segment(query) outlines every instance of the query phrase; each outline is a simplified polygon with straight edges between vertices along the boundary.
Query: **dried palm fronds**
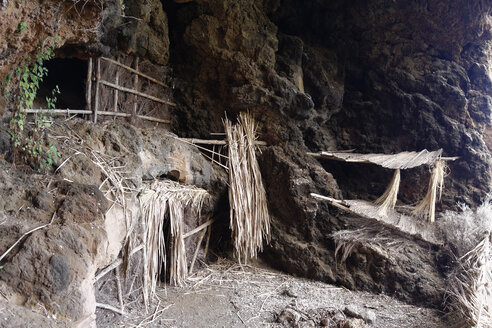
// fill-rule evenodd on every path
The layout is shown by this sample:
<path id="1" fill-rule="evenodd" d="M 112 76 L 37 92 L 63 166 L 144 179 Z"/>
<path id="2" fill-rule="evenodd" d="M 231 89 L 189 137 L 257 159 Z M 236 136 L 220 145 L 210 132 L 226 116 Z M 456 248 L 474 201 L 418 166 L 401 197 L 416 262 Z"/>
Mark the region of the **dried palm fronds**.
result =
<path id="1" fill-rule="evenodd" d="M 266 193 L 263 184 L 260 169 L 256 157 L 256 125 L 253 118 L 249 114 L 241 113 L 235 126 L 227 118 L 224 123 L 228 146 L 229 168 L 229 185 L 230 214 L 231 220 L 230 224 L 235 250 L 235 255 L 240 263 L 246 263 L 248 259 L 256 257 L 258 252 L 263 249 L 263 240 L 270 241 L 270 218 L 267 205 Z"/>
<path id="2" fill-rule="evenodd" d="M 449 288 L 446 292 L 446 302 L 447 306 L 450 311 L 448 315 L 453 323 L 453 327 L 492 327 L 492 256 L 490 238 L 490 233 L 488 232 L 481 242 L 473 249 L 461 257 L 457 259 L 457 266 L 448 279 L 448 284 Z"/>
<path id="3" fill-rule="evenodd" d="M 335 259 L 340 251 L 340 263 L 344 263 L 351 254 L 354 249 L 358 247 L 372 245 L 386 248 L 391 247 L 398 247 L 402 245 L 403 241 L 399 239 L 395 239 L 394 234 L 386 229 L 382 229 L 377 226 L 368 225 L 359 229 L 337 231 L 331 234 L 331 237 L 335 242 L 336 247 L 335 252 Z"/>
<path id="4" fill-rule="evenodd" d="M 187 186 L 168 180 L 163 181 L 156 181 L 150 186 L 144 189 L 139 196 L 142 217 L 144 252 L 144 300 L 147 304 L 149 296 L 154 294 L 158 278 L 161 272 L 165 271 L 167 263 L 166 262 L 168 252 L 170 257 L 169 270 L 169 278 L 172 283 L 179 286 L 183 285 L 188 272 L 184 240 L 183 221 L 186 209 L 190 209 L 195 215 L 199 215 L 204 202 L 208 194 L 206 190 L 192 186 Z M 165 227 L 169 227 L 169 234 L 167 244 L 164 234 Z"/>
<path id="5" fill-rule="evenodd" d="M 446 165 L 444 160 L 438 160 L 434 165 L 430 178 L 428 190 L 426 195 L 422 201 L 417 205 L 413 211 L 413 215 L 426 219 L 431 223 L 435 221 L 435 206 L 437 198 L 437 194 L 439 191 L 439 199 L 441 198 L 443 186 L 444 178 L 444 173 Z"/>
<path id="6" fill-rule="evenodd" d="M 375 205 L 379 205 L 378 214 L 383 215 L 387 214 L 388 209 L 394 209 L 397 199 L 399 189 L 400 181 L 400 168 L 396 169 L 392 179 L 386 190 L 374 203 Z"/>

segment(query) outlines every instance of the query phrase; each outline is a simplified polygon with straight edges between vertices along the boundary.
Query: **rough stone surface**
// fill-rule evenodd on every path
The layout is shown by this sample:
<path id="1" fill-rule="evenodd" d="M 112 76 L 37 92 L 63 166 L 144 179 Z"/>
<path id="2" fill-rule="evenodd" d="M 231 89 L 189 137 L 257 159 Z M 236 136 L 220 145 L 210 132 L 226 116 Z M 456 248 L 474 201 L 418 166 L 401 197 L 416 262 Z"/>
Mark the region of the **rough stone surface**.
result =
<path id="1" fill-rule="evenodd" d="M 390 294 L 408 302 L 441 308 L 449 255 L 446 248 L 433 247 L 394 234 L 395 247 L 371 242 L 355 245 L 344 262 L 335 256 L 337 246 L 331 234 L 342 229 L 354 230 L 367 227 L 364 223 L 310 197 L 311 191 L 338 198 L 374 199 L 383 192 L 392 172 L 367 165 L 318 162 L 305 153 L 327 149 L 355 149 L 359 152 L 391 152 L 444 148 L 444 156 L 460 156 L 460 160 L 451 164 L 439 210 L 457 208 L 457 203 L 477 206 L 490 190 L 491 109 L 492 103 L 490 1 L 464 0 L 393 1 L 389 0 L 348 1 L 292 0 L 124 1 L 125 9 L 118 0 L 105 1 L 104 11 L 94 2 L 70 2 L 13 0 L 1 3 L 5 8 L 0 13 L 0 77 L 22 62 L 24 54 L 35 54 L 36 41 L 59 34 L 67 56 L 72 49 L 75 56 L 124 52 L 145 57 L 158 64 L 171 66 L 174 76 L 173 130 L 181 136 L 209 138 L 211 132 L 221 132 L 224 114 L 234 120 L 239 111 L 250 110 L 260 124 L 260 137 L 270 145 L 262 149 L 260 162 L 272 216 L 272 242 L 263 255 L 271 265 L 289 272 L 357 289 Z M 66 199 L 71 190 L 55 185 L 61 191 L 52 199 L 45 197 L 48 181 L 28 180 L 22 172 L 0 158 L 1 195 L 0 210 L 10 223 L 0 226 L 0 247 L 15 241 L 16 236 L 39 222 L 48 222 L 54 208 L 60 211 L 57 226 L 29 237 L 9 260 L 17 264 L 0 272 L 0 277 L 22 294 L 30 293 L 43 302 L 58 303 L 96 269 L 94 254 L 105 238 L 102 218 L 98 216 L 105 207 L 98 194 L 86 185 L 96 186 L 105 179 L 101 171 L 88 157 L 73 154 L 77 160 L 68 161 L 57 174 L 73 181 L 72 187 L 82 192 L 80 199 Z M 218 173 L 190 146 L 176 143 L 173 137 L 161 130 L 140 131 L 126 124 L 107 123 L 101 128 L 77 121 L 72 127 L 88 146 L 115 159 L 114 163 L 133 173 L 130 180 L 134 187 L 140 187 L 145 179 L 165 177 L 210 188 L 215 200 L 207 211 L 211 212 L 223 195 L 225 176 Z M 414 203 L 424 195 L 429 175 L 427 168 L 403 172 L 399 198 L 406 204 Z M 75 317 L 82 316 L 65 301 L 60 312 Z M 6 135 L 0 128 L 0 154 L 7 150 Z M 14 32 L 24 19 L 28 28 L 22 33 Z M 353 319 L 350 326 L 362 326 L 361 319 Z M 53 284 L 53 277 L 60 277 L 61 284 Z M 29 191 L 16 187 L 30 184 Z M 46 235 L 53 239 L 55 244 L 48 243 Z M 65 245 L 62 251 L 53 246 Z M 21 215 L 25 221 L 13 220 Z"/>
<path id="2" fill-rule="evenodd" d="M 54 218 L 53 224 L 30 235 L 3 260 L 0 272 L 0 282 L 4 284 L 7 300 L 37 310 L 44 309 L 58 318 L 78 323 L 80 327 L 86 327 L 92 320 L 96 301 L 93 280 L 96 272 L 115 260 L 121 249 L 125 232 L 125 215 L 119 206 L 110 206 L 110 202 L 98 187 L 106 177 L 101 168 L 95 164 L 90 151 L 98 151 L 100 156 L 113 159 L 112 165 L 125 168 L 131 187 L 137 189 L 143 186 L 143 180 L 153 168 L 164 165 L 155 178 L 163 178 L 170 172 L 175 172 L 182 183 L 193 184 L 208 189 L 212 197 L 203 210 L 203 214 L 212 213 L 225 192 L 225 174 L 213 166 L 192 146 L 177 140 L 164 129 L 154 129 L 140 130 L 129 125 L 110 122 L 97 126 L 85 121 L 73 121 L 66 125 L 61 125 L 51 131 L 56 134 L 72 136 L 71 142 L 54 142 L 64 155 L 62 161 L 67 160 L 53 176 L 38 175 L 31 171 L 29 177 L 22 171 L 1 158 L 0 163 L 1 188 L 5 195 L 0 204 L 0 252 L 4 251 L 25 232 Z M 201 223 L 187 215 L 184 229 L 191 230 Z M 129 198 L 127 205 L 130 211 L 135 214 L 139 211 L 134 201 Z M 186 242 L 191 255 L 195 248 L 196 238 L 189 238 Z M 84 140 L 76 139 L 82 135 Z"/>
<path id="3" fill-rule="evenodd" d="M 447 250 L 430 249 L 410 240 L 402 240 L 407 250 L 364 245 L 355 248 L 349 261 L 337 266 L 334 254 L 336 245 L 329 235 L 339 229 L 360 229 L 359 222 L 311 199 L 309 193 L 314 192 L 334 197 L 350 197 L 373 200 L 383 192 L 391 177 L 391 172 L 370 166 L 317 162 L 306 156 L 306 152 L 328 149 L 356 149 L 360 152 L 391 152 L 443 148 L 445 156 L 461 156 L 460 160 L 450 165 L 442 202 L 438 204 L 438 210 L 453 208 L 461 201 L 474 207 L 483 200 L 491 181 L 489 169 L 490 155 L 483 136 L 489 117 L 490 78 L 487 71 L 490 28 L 486 20 L 488 4 L 478 1 L 457 1 L 450 6 L 446 1 L 407 2 L 375 0 L 353 3 L 338 1 L 215 1 L 182 4 L 168 3 L 163 7 L 170 18 L 171 65 L 175 68 L 177 132 L 191 136 L 206 137 L 211 132 L 221 131 L 220 120 L 225 113 L 233 119 L 238 111 L 247 109 L 254 113 L 261 126 L 260 135 L 271 146 L 263 150 L 260 161 L 273 217 L 273 241 L 264 254 L 271 264 L 290 272 L 347 286 L 392 294 L 411 302 L 441 307 L 445 273 L 437 259 Z M 426 167 L 403 173 L 399 199 L 410 205 L 423 197 L 429 176 Z"/>

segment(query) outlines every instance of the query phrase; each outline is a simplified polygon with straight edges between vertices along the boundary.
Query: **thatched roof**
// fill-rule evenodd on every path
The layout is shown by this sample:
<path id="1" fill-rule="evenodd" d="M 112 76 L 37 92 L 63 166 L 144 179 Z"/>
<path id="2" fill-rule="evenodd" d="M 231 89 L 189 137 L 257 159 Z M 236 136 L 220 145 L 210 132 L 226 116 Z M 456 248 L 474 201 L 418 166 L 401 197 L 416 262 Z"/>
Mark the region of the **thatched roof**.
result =
<path id="1" fill-rule="evenodd" d="M 339 152 L 323 151 L 314 155 L 320 156 L 323 158 L 338 160 L 347 162 L 366 163 L 370 163 L 391 169 L 408 169 L 423 165 L 431 165 L 441 158 L 442 149 L 430 152 L 425 149 L 419 152 L 411 151 L 413 152 L 403 152 L 395 154 L 364 154 L 345 152 Z"/>

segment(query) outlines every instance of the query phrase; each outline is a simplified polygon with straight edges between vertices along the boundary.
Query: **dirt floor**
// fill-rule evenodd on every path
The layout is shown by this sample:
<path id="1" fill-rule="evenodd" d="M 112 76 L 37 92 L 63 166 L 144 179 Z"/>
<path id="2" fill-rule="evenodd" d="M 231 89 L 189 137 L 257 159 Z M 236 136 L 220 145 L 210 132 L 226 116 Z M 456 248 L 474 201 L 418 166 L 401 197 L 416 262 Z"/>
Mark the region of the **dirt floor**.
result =
<path id="1" fill-rule="evenodd" d="M 258 266 L 240 266 L 228 260 L 221 259 L 214 264 L 202 268 L 191 276 L 186 287 L 180 288 L 176 287 L 162 286 L 158 289 L 154 304 L 147 313 L 135 303 L 128 305 L 126 309 L 128 313 L 125 317 L 108 310 L 100 309 L 96 311 L 98 327 L 280 327 L 386 327 L 426 327 L 430 328 L 447 326 L 439 319 L 443 315 L 436 310 L 417 307 L 400 302 L 388 296 L 354 291 L 319 282 L 298 278 Z"/>

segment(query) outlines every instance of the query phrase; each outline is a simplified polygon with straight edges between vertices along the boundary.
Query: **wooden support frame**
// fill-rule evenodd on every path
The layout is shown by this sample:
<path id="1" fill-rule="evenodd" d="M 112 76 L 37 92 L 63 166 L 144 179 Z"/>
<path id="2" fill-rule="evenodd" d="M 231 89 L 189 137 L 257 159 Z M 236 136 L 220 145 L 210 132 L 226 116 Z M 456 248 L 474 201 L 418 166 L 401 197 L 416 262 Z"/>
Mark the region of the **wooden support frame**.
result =
<path id="1" fill-rule="evenodd" d="M 28 110 L 22 110 L 22 112 L 27 114 L 46 113 L 50 113 L 54 115 L 68 115 L 89 114 L 93 114 L 93 112 L 89 110 L 60 109 L 30 109 Z M 132 114 L 107 111 L 98 111 L 98 115 L 103 116 L 129 117 L 135 116 Z M 138 118 L 150 121 L 161 123 L 170 124 L 171 121 L 143 115 L 135 115 Z"/>
<path id="2" fill-rule="evenodd" d="M 104 80 L 100 80 L 99 83 L 106 86 L 125 92 L 129 93 L 149 99 L 160 103 L 166 104 L 170 106 L 176 106 L 176 104 L 156 97 L 127 88 L 120 86 L 114 84 L 110 82 Z"/>
<path id="3" fill-rule="evenodd" d="M 30 114 L 45 113 L 55 115 L 88 115 L 92 114 L 92 121 L 97 124 L 98 116 L 131 117 L 135 117 L 154 122 L 170 124 L 170 120 L 166 120 L 149 116 L 137 114 L 137 100 L 139 96 L 156 102 L 170 106 L 176 106 L 175 103 L 138 91 L 139 76 L 147 79 L 152 82 L 167 88 L 169 88 L 166 84 L 138 71 L 139 67 L 139 57 L 136 56 L 135 69 L 121 63 L 119 61 L 104 57 L 100 57 L 95 60 L 92 58 L 88 58 L 88 69 L 86 81 L 86 90 L 85 94 L 86 102 L 86 109 L 28 109 L 22 110 L 23 113 Z M 100 88 L 101 84 L 114 89 L 114 99 L 112 111 L 100 111 Z M 126 92 L 134 95 L 135 100 L 132 114 L 128 113 L 118 113 L 119 92 Z M 108 62 L 117 66 L 117 70 L 115 75 L 115 84 L 101 78 L 102 71 L 101 66 L 101 60 Z M 120 75 L 120 67 L 125 69 L 135 74 L 133 85 L 134 89 L 127 88 L 119 85 Z M 95 82 L 94 96 L 92 95 L 93 83 Z"/>

